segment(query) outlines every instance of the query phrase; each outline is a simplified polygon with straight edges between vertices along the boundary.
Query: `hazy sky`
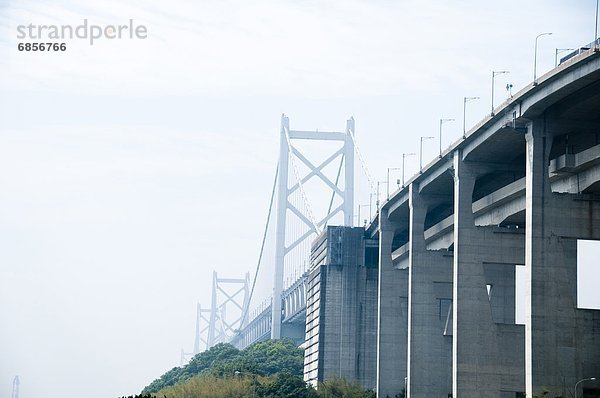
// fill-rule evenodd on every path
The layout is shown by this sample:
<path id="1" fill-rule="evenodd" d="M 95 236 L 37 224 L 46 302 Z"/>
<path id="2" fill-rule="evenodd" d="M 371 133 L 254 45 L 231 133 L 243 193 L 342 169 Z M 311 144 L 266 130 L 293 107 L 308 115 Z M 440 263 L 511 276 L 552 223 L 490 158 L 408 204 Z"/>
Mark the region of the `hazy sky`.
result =
<path id="1" fill-rule="evenodd" d="M 21 397 L 111 397 L 135 393 L 179 362 L 180 347 L 192 350 L 196 301 L 209 305 L 212 271 L 217 268 L 223 276 L 237 277 L 254 270 L 277 157 L 280 114 L 288 114 L 293 128 L 343 131 L 347 117 L 355 116 L 358 142 L 376 180 L 385 180 L 387 167 L 399 167 L 402 152 L 417 152 L 420 135 L 437 135 L 439 118 L 452 117 L 458 120 L 445 126 L 444 147 L 462 135 L 462 96 L 481 96 L 481 100 L 469 103 L 467 126 L 472 125 L 489 112 L 491 70 L 511 70 L 497 79 L 496 105 L 506 98 L 505 84 L 512 83 L 516 91 L 532 80 L 534 37 L 543 31 L 555 34 L 539 39 L 539 75 L 553 67 L 556 48 L 573 48 L 593 41 L 595 0 L 420 1 L 362 0 L 328 1 L 223 0 L 117 1 L 14 1 L 0 0 L 0 396 L 10 396 L 14 375 L 21 377 Z M 92 46 L 85 40 L 66 40 L 67 52 L 29 53 L 17 51 L 17 24 L 80 25 L 86 17 L 91 25 L 123 24 L 132 19 L 148 28 L 146 40 L 99 40 Z M 423 148 L 426 162 L 437 153 L 437 139 Z M 414 157 L 407 162 L 407 177 L 419 167 Z M 358 192 L 356 204 L 368 202 L 365 192 Z"/>

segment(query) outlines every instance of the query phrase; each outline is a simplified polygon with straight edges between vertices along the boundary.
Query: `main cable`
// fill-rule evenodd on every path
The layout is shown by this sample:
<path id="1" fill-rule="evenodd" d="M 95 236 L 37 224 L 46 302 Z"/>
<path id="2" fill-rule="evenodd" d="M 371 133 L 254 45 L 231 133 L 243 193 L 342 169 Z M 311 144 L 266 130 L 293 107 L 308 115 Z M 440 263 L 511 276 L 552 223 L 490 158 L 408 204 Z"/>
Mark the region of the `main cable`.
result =
<path id="1" fill-rule="evenodd" d="M 371 188 L 371 192 L 373 193 L 376 191 L 374 182 L 373 181 L 365 161 L 360 151 L 355 138 L 354 133 L 352 129 L 348 129 L 348 132 L 352 140 L 356 154 L 357 154 L 362 167 Z"/>
<path id="2" fill-rule="evenodd" d="M 249 310 L 251 300 L 253 296 L 260 267 L 264 250 L 270 221 L 277 183 L 277 178 L 279 166 L 279 163 L 277 163 L 273 185 L 266 222 L 265 226 L 258 260 L 254 277 L 250 293 L 248 300 L 248 304 L 241 319 L 240 325 L 240 329 L 243 327 Z"/>

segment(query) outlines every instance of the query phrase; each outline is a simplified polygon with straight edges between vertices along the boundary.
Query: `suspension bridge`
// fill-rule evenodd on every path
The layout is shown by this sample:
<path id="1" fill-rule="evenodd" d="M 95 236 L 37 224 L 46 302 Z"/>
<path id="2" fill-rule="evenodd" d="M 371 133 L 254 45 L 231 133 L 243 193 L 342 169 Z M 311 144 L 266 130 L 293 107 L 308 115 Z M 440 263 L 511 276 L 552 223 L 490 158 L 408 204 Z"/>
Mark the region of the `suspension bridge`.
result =
<path id="1" fill-rule="evenodd" d="M 373 181 L 356 142 L 354 118 L 347 120 L 344 131 L 294 130 L 290 128 L 289 117 L 282 115 L 281 122 L 279 155 L 259 253 L 253 277 L 248 274 L 243 278 L 222 278 L 214 271 L 212 285 L 212 300 L 208 306 L 197 305 L 195 340 L 192 352 L 181 351 L 181 365 L 191 357 L 219 343 L 228 342 L 241 349 L 264 339 L 291 338 L 299 344 L 304 343 L 306 322 L 307 278 L 310 265 L 311 242 L 329 225 L 354 226 L 355 188 L 355 155 L 366 177 L 367 190 L 375 192 Z M 257 286 L 262 284 L 262 297 Z M 272 293 L 265 297 L 264 291 Z"/>

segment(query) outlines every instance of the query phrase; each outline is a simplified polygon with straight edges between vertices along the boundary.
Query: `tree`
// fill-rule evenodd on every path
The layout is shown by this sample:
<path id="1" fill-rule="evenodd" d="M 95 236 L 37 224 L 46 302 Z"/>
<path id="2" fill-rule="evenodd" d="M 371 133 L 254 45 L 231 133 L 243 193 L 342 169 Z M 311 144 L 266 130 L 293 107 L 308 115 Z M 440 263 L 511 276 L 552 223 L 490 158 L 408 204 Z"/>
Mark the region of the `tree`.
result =
<path id="1" fill-rule="evenodd" d="M 304 355 L 303 350 L 299 349 L 291 340 L 284 339 L 282 340 L 268 340 L 251 345 L 230 360 L 226 361 L 214 362 L 209 371 L 212 375 L 219 376 L 233 376 L 237 371 L 247 375 L 250 374 L 264 376 L 273 375 L 281 372 L 285 372 L 299 376 L 303 376 L 303 367 Z"/>
<path id="2" fill-rule="evenodd" d="M 304 351 L 296 346 L 292 340 L 285 339 L 279 340 L 269 340 L 257 343 L 250 346 L 243 352 L 242 359 L 245 365 L 255 369 L 256 373 L 264 375 L 269 375 L 283 372 L 299 376 L 303 374 Z"/>
<path id="3" fill-rule="evenodd" d="M 221 343 L 212 347 L 208 350 L 197 355 L 186 365 L 182 367 L 176 367 L 167 372 L 159 378 L 155 380 L 149 385 L 143 389 L 142 394 L 150 394 L 155 393 L 162 389 L 185 381 L 198 374 L 209 371 L 213 367 L 217 367 L 232 361 L 240 355 L 240 351 L 231 345 Z"/>
<path id="4" fill-rule="evenodd" d="M 351 383 L 342 378 L 333 378 L 335 379 L 328 380 L 319 385 L 318 392 L 319 397 L 338 398 L 375 398 L 377 394 L 373 391 L 364 389 L 357 383 Z"/>
<path id="5" fill-rule="evenodd" d="M 302 378 L 302 377 L 285 372 L 283 373 L 278 373 L 275 378 L 272 384 L 267 387 L 266 392 L 267 397 L 288 398 L 317 398 L 318 396 L 314 389 L 306 384 Z"/>
<path id="6" fill-rule="evenodd" d="M 218 377 L 229 377 L 238 372 L 248 375 L 268 376 L 283 372 L 302 377 L 303 371 L 304 352 L 296 346 L 292 340 L 284 339 L 280 340 L 269 340 L 253 344 L 241 352 L 229 344 L 220 343 L 208 350 L 197 355 L 186 365 L 182 367 L 175 367 L 143 389 L 142 394 L 149 394 L 156 393 L 162 389 L 185 381 L 199 374 L 208 374 Z"/>

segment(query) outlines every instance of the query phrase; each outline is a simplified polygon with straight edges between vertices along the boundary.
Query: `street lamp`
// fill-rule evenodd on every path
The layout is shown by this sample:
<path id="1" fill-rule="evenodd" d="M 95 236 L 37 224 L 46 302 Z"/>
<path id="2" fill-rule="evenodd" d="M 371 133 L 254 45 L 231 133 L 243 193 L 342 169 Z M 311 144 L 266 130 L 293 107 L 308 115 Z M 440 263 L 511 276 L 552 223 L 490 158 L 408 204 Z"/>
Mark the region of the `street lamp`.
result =
<path id="1" fill-rule="evenodd" d="M 480 99 L 480 97 L 464 97 L 463 106 L 463 138 L 466 138 L 466 105 L 468 101 L 470 101 Z"/>
<path id="2" fill-rule="evenodd" d="M 430 139 L 434 139 L 434 137 L 432 136 L 421 136 L 420 139 L 420 148 L 419 161 L 420 167 L 419 172 L 422 173 L 422 157 L 423 141 L 426 140 Z"/>
<path id="3" fill-rule="evenodd" d="M 543 36 L 553 35 L 552 34 L 551 32 L 545 32 L 547 33 L 542 33 L 536 36 L 535 40 L 534 57 L 534 67 L 533 84 L 536 85 L 537 69 L 537 55 L 538 39 Z"/>
<path id="4" fill-rule="evenodd" d="M 441 159 L 442 155 L 442 125 L 447 122 L 454 121 L 455 121 L 455 119 L 447 118 L 444 118 L 440 119 L 439 138 L 439 156 Z"/>
<path id="5" fill-rule="evenodd" d="M 491 96 L 491 116 L 494 116 L 494 84 L 495 78 L 497 75 L 506 74 L 510 72 L 508 71 L 492 71 L 492 77 Z"/>
<path id="6" fill-rule="evenodd" d="M 575 385 L 574 391 L 575 393 L 575 398 L 577 398 L 577 388 L 579 384 L 585 381 L 593 381 L 597 379 L 594 377 L 590 377 L 592 378 L 585 378 L 581 380 L 578 381 Z"/>
<path id="7" fill-rule="evenodd" d="M 596 45 L 596 42 L 598 38 L 598 20 L 599 4 L 599 0 L 597 0 L 596 3 L 595 23 L 595 28 L 594 41 L 594 45 Z"/>
<path id="8" fill-rule="evenodd" d="M 403 153 L 402 156 L 402 187 L 404 187 L 405 183 L 405 158 L 408 156 L 413 156 L 417 154 L 413 153 Z"/>
<path id="9" fill-rule="evenodd" d="M 387 196 L 388 200 L 390 196 L 389 184 L 390 180 L 390 171 L 393 170 L 400 170 L 400 168 L 396 167 L 390 167 L 392 168 L 387 168 L 386 189 L 387 187 Z"/>
<path id="10" fill-rule="evenodd" d="M 386 181 L 377 181 L 376 184 L 377 184 L 376 197 L 376 205 L 377 211 L 379 211 L 380 205 L 380 185 L 386 183 Z"/>
<path id="11" fill-rule="evenodd" d="M 558 65 L 558 54 L 562 52 L 575 50 L 571 48 L 556 48 L 555 51 L 555 67 L 559 66 Z"/>
<path id="12" fill-rule="evenodd" d="M 358 223 L 360 227 L 361 221 L 361 208 L 364 207 L 368 207 L 371 205 L 369 204 L 359 204 L 358 207 Z M 365 217 L 364 222 L 365 225 L 367 223 L 367 219 Z"/>

